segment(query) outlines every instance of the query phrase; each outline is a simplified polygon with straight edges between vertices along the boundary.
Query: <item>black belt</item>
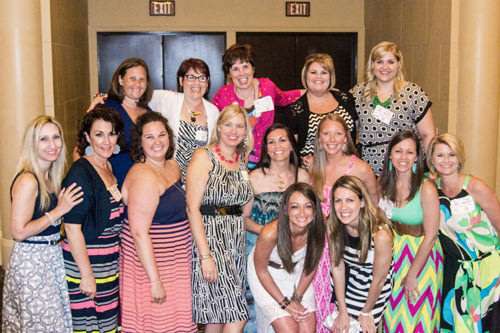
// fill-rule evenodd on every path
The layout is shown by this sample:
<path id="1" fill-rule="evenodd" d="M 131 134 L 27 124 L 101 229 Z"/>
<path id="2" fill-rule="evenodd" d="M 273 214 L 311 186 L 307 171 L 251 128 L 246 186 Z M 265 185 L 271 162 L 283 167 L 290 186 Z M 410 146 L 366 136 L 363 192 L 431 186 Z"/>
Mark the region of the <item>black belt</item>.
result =
<path id="1" fill-rule="evenodd" d="M 361 143 L 361 147 L 363 148 L 367 148 L 383 145 L 389 144 L 390 143 L 390 139 L 389 141 L 379 142 L 381 143 L 375 143 L 365 144 Z"/>
<path id="2" fill-rule="evenodd" d="M 25 240 L 21 241 L 21 243 L 36 244 L 53 245 L 57 245 L 61 240 L 61 238 L 54 240 Z"/>
<path id="3" fill-rule="evenodd" d="M 211 205 L 203 205 L 201 206 L 200 207 L 200 211 L 202 215 L 216 216 L 237 215 L 242 215 L 242 209 L 240 205 L 236 205 L 220 207 L 215 206 Z"/>
<path id="4" fill-rule="evenodd" d="M 271 260 L 268 261 L 268 266 L 273 268 L 276 269 L 285 269 L 285 267 L 281 264 Z M 298 263 L 296 262 L 292 262 L 293 267 Z"/>

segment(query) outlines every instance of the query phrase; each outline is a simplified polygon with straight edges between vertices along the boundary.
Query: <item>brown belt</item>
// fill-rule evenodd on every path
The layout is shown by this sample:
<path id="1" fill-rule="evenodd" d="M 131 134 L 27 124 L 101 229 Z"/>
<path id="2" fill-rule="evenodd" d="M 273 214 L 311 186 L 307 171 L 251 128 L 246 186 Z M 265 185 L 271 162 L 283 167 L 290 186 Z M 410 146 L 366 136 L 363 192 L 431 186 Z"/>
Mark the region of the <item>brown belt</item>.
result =
<path id="1" fill-rule="evenodd" d="M 423 235 L 423 225 L 421 224 L 417 225 L 413 225 L 403 224 L 397 222 L 393 222 L 392 224 L 393 228 L 398 234 L 403 235 L 410 235 L 416 237 L 424 236 Z"/>

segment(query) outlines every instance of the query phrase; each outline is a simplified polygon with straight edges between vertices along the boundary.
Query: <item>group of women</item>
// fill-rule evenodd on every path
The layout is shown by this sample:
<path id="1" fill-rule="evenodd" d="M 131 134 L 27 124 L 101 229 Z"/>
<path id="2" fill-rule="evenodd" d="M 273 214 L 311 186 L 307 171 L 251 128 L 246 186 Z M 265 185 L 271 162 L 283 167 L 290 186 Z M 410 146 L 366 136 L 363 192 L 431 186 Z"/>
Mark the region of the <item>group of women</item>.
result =
<path id="1" fill-rule="evenodd" d="M 65 149 L 61 125 L 51 117 L 40 116 L 27 127 L 17 173 L 11 187 L 11 227 L 15 243 L 5 281 L 2 328 L 7 332 L 196 332 L 201 324 L 205 332 L 377 332 L 494 332 L 500 313 L 500 205 L 495 193 L 477 178 L 462 173 L 465 157 L 461 142 L 452 134 L 435 135 L 429 99 L 419 86 L 403 79 L 403 56 L 395 43 L 381 42 L 371 50 L 367 68 L 367 81 L 344 93 L 336 90 L 333 59 L 324 53 L 307 56 L 302 72 L 303 90 L 282 91 L 268 78 L 254 78 L 255 59 L 251 45 L 233 45 L 223 54 L 224 70 L 231 82 L 217 91 L 211 104 L 206 98 L 210 83 L 209 67 L 200 59 L 186 59 L 177 71 L 178 91 L 152 90 L 147 65 L 139 58 L 126 59 L 116 70 L 108 93 L 96 97 L 82 120 L 72 166 L 63 180 Z"/>

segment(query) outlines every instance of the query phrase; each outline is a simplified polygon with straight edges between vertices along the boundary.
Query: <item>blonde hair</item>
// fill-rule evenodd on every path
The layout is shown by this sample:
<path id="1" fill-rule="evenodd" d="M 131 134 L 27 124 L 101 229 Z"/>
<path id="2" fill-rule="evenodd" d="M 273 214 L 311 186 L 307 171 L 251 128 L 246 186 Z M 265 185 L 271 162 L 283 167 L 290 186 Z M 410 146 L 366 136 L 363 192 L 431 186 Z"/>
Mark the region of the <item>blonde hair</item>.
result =
<path id="1" fill-rule="evenodd" d="M 219 127 L 230 119 L 239 115 L 243 117 L 245 125 L 246 132 L 245 139 L 238 145 L 236 150 L 238 154 L 242 156 L 245 162 L 253 148 L 253 139 L 252 130 L 247 116 L 246 111 L 236 104 L 230 104 L 223 109 L 219 114 L 216 124 L 216 130 L 212 134 L 210 142 L 210 145 L 214 145 L 219 143 L 220 138 Z"/>
<path id="2" fill-rule="evenodd" d="M 338 122 L 342 127 L 344 129 L 347 141 L 343 153 L 348 156 L 356 154 L 356 149 L 353 142 L 346 123 L 344 119 L 339 114 L 333 113 L 326 116 L 320 121 L 315 139 L 314 152 L 314 159 L 311 173 L 312 175 L 313 187 L 318 194 L 322 202 L 323 200 L 323 187 L 325 183 L 325 174 L 324 174 L 327 163 L 325 150 L 322 148 L 319 140 L 321 131 L 327 121 L 331 121 Z"/>
<path id="3" fill-rule="evenodd" d="M 395 78 L 393 96 L 397 98 L 401 90 L 406 83 L 403 72 L 403 56 L 397 44 L 387 41 L 382 41 L 373 47 L 369 55 L 368 60 L 366 73 L 367 83 L 364 92 L 364 97 L 368 100 L 376 96 L 377 92 L 377 87 L 376 78 L 373 72 L 374 63 L 378 60 L 382 58 L 385 54 L 390 53 L 394 55 L 399 64 L 398 71 Z"/>
<path id="4" fill-rule="evenodd" d="M 310 66 L 315 62 L 321 65 L 324 69 L 328 71 L 330 75 L 330 83 L 329 90 L 335 90 L 336 78 L 335 73 L 335 69 L 333 60 L 331 56 L 325 53 L 314 53 L 309 55 L 305 58 L 305 62 L 302 68 L 301 73 L 301 82 L 304 88 L 308 89 L 307 84 L 307 72 Z"/>
<path id="5" fill-rule="evenodd" d="M 50 204 L 50 194 L 49 189 L 53 189 L 57 195 L 59 191 L 64 171 L 66 152 L 66 148 L 64 140 L 62 127 L 53 117 L 43 115 L 35 118 L 31 122 L 27 127 L 25 131 L 22 146 L 21 154 L 18 162 L 16 174 L 27 172 L 31 173 L 37 178 L 40 200 L 40 209 L 44 210 L 48 208 Z M 38 145 L 40 137 L 40 133 L 42 129 L 46 124 L 54 124 L 58 129 L 62 141 L 61 151 L 57 159 L 49 165 L 48 178 L 46 181 L 44 175 L 38 162 Z"/>
<path id="6" fill-rule="evenodd" d="M 332 207 L 330 216 L 327 222 L 331 231 L 329 243 L 334 255 L 334 265 L 337 267 L 343 257 L 345 246 L 345 239 L 346 235 L 345 225 L 339 221 L 334 205 L 335 199 L 335 192 L 338 188 L 342 188 L 352 191 L 365 205 L 360 208 L 358 230 L 360 241 L 360 250 L 359 252 L 360 262 L 365 262 L 367 257 L 368 251 L 371 245 L 372 236 L 385 224 L 389 225 L 383 213 L 373 204 L 367 189 L 361 180 L 355 176 L 346 175 L 339 178 L 333 186 L 331 193 L 331 203 Z"/>
<path id="7" fill-rule="evenodd" d="M 435 148 L 438 144 L 444 144 L 448 146 L 456 155 L 458 162 L 458 172 L 462 171 L 465 163 L 465 150 L 463 144 L 459 138 L 452 134 L 448 133 L 444 133 L 434 137 L 430 142 L 426 157 L 426 161 L 430 171 L 434 174 L 438 174 L 432 162 L 432 155 L 434 154 Z"/>

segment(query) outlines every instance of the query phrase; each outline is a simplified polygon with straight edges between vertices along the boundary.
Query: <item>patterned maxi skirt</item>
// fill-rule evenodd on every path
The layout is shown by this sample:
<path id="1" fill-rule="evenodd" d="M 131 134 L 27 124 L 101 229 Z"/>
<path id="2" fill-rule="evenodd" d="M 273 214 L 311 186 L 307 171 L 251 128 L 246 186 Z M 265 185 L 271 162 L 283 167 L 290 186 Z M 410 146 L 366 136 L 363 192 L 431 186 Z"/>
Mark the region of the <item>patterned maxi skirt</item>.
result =
<path id="1" fill-rule="evenodd" d="M 439 329 L 440 319 L 440 307 L 442 298 L 441 293 L 443 265 L 443 260 L 442 249 L 439 241 L 436 241 L 431 251 L 425 264 L 417 276 L 418 286 L 418 296 L 415 304 L 406 298 L 403 286 L 403 280 L 408 272 L 424 237 L 416 237 L 409 235 L 402 235 L 395 233 L 393 250 L 394 274 L 394 280 L 393 289 L 385 311 L 383 320 L 384 332 L 391 332 L 400 333 L 405 332 L 420 333 L 437 333 Z"/>
<path id="2" fill-rule="evenodd" d="M 61 333 L 72 332 L 70 307 L 67 286 L 65 280 L 64 264 L 60 245 L 33 244 L 16 242 L 12 251 L 9 266 L 7 270 L 4 282 L 2 317 L 2 332 L 6 333 L 39 332 L 56 332 Z M 59 232 L 55 235 L 30 237 L 30 240 L 54 240 L 60 238 Z"/>

